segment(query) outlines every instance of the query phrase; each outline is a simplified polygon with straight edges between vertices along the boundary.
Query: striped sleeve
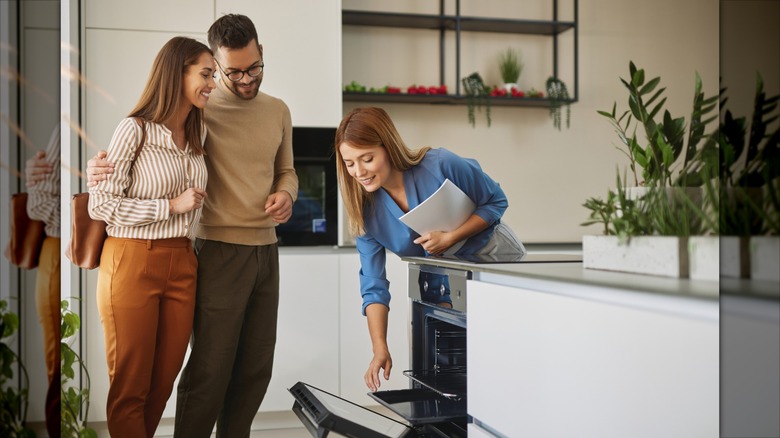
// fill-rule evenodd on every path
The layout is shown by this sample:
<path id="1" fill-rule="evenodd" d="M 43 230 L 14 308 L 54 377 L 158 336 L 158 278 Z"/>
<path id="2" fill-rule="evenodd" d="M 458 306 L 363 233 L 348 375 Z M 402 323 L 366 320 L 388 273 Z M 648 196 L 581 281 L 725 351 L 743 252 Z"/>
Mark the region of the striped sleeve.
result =
<path id="1" fill-rule="evenodd" d="M 51 237 L 60 237 L 60 216 L 61 212 L 60 201 L 60 178 L 61 174 L 60 163 L 60 126 L 58 124 L 52 133 L 46 151 L 45 160 L 52 165 L 52 172 L 46 175 L 44 179 L 33 186 L 28 191 L 27 211 L 30 218 L 36 220 L 44 221 L 46 234 Z"/>
<path id="2" fill-rule="evenodd" d="M 109 225 L 124 227 L 140 226 L 165 220 L 169 217 L 169 202 L 167 198 L 159 199 L 146 199 L 132 198 L 125 195 L 132 183 L 131 168 L 135 153 L 142 136 L 141 128 L 133 118 L 126 118 L 121 121 L 116 130 L 109 146 L 107 159 L 115 164 L 114 171 L 110 178 L 99 183 L 90 189 L 89 211 L 91 218 L 104 221 Z"/>

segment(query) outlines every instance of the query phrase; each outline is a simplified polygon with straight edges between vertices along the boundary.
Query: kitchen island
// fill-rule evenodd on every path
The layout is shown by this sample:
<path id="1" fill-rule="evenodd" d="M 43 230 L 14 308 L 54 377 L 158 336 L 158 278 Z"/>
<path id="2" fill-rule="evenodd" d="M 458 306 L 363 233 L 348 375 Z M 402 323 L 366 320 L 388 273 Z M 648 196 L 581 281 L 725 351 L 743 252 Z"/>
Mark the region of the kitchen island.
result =
<path id="1" fill-rule="evenodd" d="M 719 436 L 719 319 L 718 282 L 697 281 L 582 269 L 581 263 L 538 263 L 480 264 L 435 258 L 408 257 L 402 259 L 412 264 L 471 272 L 467 287 L 467 343 L 469 436 L 596 436 L 600 437 Z"/>

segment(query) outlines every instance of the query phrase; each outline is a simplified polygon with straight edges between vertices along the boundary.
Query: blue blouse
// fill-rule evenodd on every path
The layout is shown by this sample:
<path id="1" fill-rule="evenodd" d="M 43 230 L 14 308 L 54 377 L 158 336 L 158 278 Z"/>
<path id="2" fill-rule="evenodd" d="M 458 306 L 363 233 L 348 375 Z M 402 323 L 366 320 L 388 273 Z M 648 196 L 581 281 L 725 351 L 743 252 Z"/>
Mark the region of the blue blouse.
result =
<path id="1" fill-rule="evenodd" d="M 460 157 L 444 148 L 428 150 L 421 163 L 403 172 L 403 180 L 410 211 L 434 193 L 447 178 L 471 198 L 477 207 L 474 213 L 490 224 L 486 229 L 468 239 L 456 254 L 473 254 L 487 244 L 508 205 L 508 201 L 503 191 L 496 182 L 483 172 L 477 161 Z M 422 246 L 412 242 L 420 236 L 398 219 L 405 214 L 384 189 L 380 188 L 374 194 L 373 208 L 368 205 L 364 210 L 365 234 L 357 238 L 356 246 L 360 256 L 360 285 L 363 302 L 362 311 L 365 316 L 365 308 L 371 303 L 380 303 L 388 306 L 391 298 L 385 268 L 386 259 L 385 248 L 400 256 L 423 256 L 428 255 Z"/>

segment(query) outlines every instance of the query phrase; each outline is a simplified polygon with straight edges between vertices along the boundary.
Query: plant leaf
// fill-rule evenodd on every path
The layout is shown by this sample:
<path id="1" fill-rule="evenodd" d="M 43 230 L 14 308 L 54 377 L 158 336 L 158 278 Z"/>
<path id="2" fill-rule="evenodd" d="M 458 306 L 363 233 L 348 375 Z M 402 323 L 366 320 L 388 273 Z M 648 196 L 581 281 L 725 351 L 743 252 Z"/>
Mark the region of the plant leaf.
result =
<path id="1" fill-rule="evenodd" d="M 656 77 L 648 82 L 643 86 L 639 92 L 639 95 L 644 95 L 649 93 L 653 91 L 657 86 L 660 82 L 660 77 Z"/>

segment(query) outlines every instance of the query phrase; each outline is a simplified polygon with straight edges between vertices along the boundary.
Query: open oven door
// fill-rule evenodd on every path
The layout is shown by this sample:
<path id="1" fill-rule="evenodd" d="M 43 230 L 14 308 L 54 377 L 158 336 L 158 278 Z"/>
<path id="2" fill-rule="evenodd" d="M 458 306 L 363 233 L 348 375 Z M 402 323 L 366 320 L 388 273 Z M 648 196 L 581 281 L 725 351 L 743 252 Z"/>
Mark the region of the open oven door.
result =
<path id="1" fill-rule="evenodd" d="M 364 438 L 393 438 L 412 437 L 417 435 L 415 430 L 404 424 L 303 382 L 298 382 L 289 390 L 295 401 L 292 409 L 313 437 L 320 438 L 327 437 L 330 431 L 347 437 Z"/>

